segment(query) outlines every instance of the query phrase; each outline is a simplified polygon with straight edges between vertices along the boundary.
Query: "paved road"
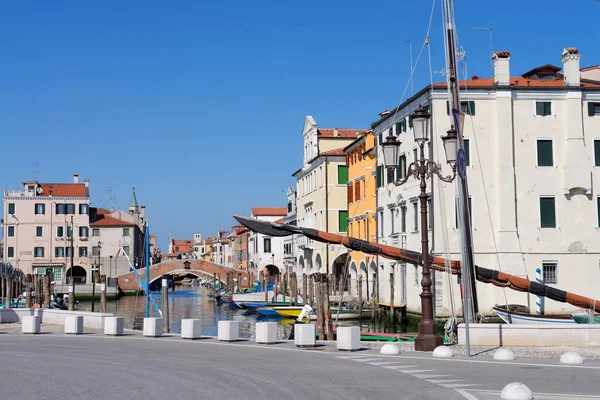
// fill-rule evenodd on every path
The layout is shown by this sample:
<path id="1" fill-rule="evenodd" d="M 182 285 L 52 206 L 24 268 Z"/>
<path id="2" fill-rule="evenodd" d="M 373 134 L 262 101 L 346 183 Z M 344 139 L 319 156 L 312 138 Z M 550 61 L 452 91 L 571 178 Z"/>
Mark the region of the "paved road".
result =
<path id="1" fill-rule="evenodd" d="M 555 361 L 525 360 L 510 364 L 493 362 L 489 356 L 469 360 L 457 357 L 450 360 L 432 359 L 429 354 L 408 353 L 398 356 L 381 356 L 374 350 L 346 353 L 327 348 L 316 350 L 299 350 L 288 344 L 261 346 L 250 342 L 220 343 L 213 339 L 185 341 L 175 337 L 143 338 L 138 336 L 112 337 L 90 334 L 75 337 L 53 333 L 34 336 L 15 334 L 0 334 L 0 358 L 3 367 L 0 376 L 0 396 L 1 400 L 22 399 L 84 400 L 93 399 L 237 399 L 463 399 L 498 399 L 502 386 L 514 380 L 528 384 L 538 399 L 574 399 L 591 397 L 573 397 L 568 395 L 600 395 L 600 381 L 594 381 L 600 373 L 600 362 L 585 363 L 584 367 L 563 367 Z"/>

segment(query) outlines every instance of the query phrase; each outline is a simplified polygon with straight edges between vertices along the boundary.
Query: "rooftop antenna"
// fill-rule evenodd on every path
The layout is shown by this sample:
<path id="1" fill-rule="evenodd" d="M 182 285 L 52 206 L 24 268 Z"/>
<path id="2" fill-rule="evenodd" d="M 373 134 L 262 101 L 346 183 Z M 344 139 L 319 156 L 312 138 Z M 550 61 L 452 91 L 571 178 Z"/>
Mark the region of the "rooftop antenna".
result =
<path id="1" fill-rule="evenodd" d="M 113 185 L 112 187 L 113 180 L 111 176 L 110 181 L 111 179 L 111 184 L 106 190 L 108 193 L 109 202 L 110 208 L 110 210 L 111 214 L 114 210 L 113 205 L 114 198 L 113 191 Z"/>
<path id="2" fill-rule="evenodd" d="M 407 43 L 409 45 L 410 63 L 410 72 L 412 75 L 413 68 L 413 62 L 412 47 L 412 43 L 410 39 L 408 39 L 404 42 Z M 414 95 L 414 83 L 411 75 L 408 76 L 411 76 L 411 95 Z"/>
<path id="3" fill-rule="evenodd" d="M 491 73 L 490 77 L 493 77 L 494 72 L 493 69 L 493 62 L 492 58 L 493 54 L 493 50 L 492 31 L 492 27 L 471 27 L 472 30 L 486 30 L 489 32 L 489 36 L 490 56 L 490 73 Z"/>

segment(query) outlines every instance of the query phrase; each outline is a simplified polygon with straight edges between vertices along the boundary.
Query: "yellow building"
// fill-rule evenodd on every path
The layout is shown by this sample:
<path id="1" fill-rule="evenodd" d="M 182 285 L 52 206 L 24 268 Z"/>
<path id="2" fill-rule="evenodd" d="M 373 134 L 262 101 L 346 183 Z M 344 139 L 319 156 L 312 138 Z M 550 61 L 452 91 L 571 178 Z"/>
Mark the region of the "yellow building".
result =
<path id="1" fill-rule="evenodd" d="M 347 198 L 348 202 L 348 236 L 373 242 L 377 241 L 377 198 L 376 137 L 372 131 L 368 131 L 344 148 L 348 170 Z M 350 276 L 352 284 L 351 290 L 354 297 L 358 296 L 358 276 L 362 278 L 362 299 L 369 299 L 376 289 L 377 260 L 375 256 L 356 251 L 351 251 Z"/>

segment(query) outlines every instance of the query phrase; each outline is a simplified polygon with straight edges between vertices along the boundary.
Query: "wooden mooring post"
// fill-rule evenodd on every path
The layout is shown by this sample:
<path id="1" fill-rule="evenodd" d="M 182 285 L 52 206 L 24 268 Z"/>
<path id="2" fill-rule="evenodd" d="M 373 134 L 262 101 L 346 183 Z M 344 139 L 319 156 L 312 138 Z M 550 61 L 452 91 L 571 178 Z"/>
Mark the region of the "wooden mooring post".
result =
<path id="1" fill-rule="evenodd" d="M 392 321 L 395 323 L 396 318 L 395 317 L 395 313 L 394 300 L 395 302 L 394 295 L 394 273 L 390 273 L 390 309 Z"/>
<path id="2" fill-rule="evenodd" d="M 26 300 L 25 298 L 26 304 L 26 308 L 31 308 L 32 306 L 31 290 L 32 276 L 31 274 L 27 274 L 26 277 L 25 287 L 26 295 L 25 294 Z"/>
<path id="3" fill-rule="evenodd" d="M 69 281 L 68 292 L 68 310 L 73 312 L 74 308 L 74 282 L 73 277 L 70 277 Z"/>
<path id="4" fill-rule="evenodd" d="M 307 281 L 307 277 L 306 273 L 302 273 L 302 294 L 303 304 L 309 304 L 308 292 L 306 291 L 308 290 L 307 285 L 308 285 Z"/>
<path id="5" fill-rule="evenodd" d="M 288 280 L 287 271 L 283 276 L 283 281 L 282 285 L 283 289 L 283 302 L 287 301 L 286 300 L 287 291 L 288 287 L 288 283 L 287 285 Z M 291 300 L 290 301 L 291 303 Z"/>
<path id="6" fill-rule="evenodd" d="M 8 274 L 6 281 L 6 295 L 5 308 L 11 308 L 10 304 L 13 297 L 13 292 L 12 294 L 13 286 L 13 276 L 9 275 Z"/>
<path id="7" fill-rule="evenodd" d="M 217 289 L 216 288 L 216 273 L 213 273 L 213 290 Z"/>
<path id="8" fill-rule="evenodd" d="M 358 292 L 358 304 L 359 314 L 359 318 L 362 318 L 362 307 L 363 303 L 362 294 L 362 275 L 359 275 L 357 280 Z"/>
<path id="9" fill-rule="evenodd" d="M 50 273 L 47 273 L 43 278 L 44 290 L 44 308 L 49 309 L 51 304 L 51 280 Z"/>
<path id="10" fill-rule="evenodd" d="M 323 310 L 325 327 L 325 331 L 327 340 L 333 340 L 333 323 L 331 315 L 330 304 L 330 298 L 329 298 L 331 279 L 325 279 L 322 283 L 323 289 L 322 293 L 324 293 L 323 300 Z"/>
<path id="11" fill-rule="evenodd" d="M 317 320 L 317 331 L 319 340 L 324 340 L 325 336 L 324 327 L 323 302 L 322 299 L 323 297 L 321 292 L 322 292 L 321 278 L 320 274 L 314 274 L 311 280 L 311 284 L 313 280 L 315 280 L 314 289 L 316 293 L 316 298 Z"/>
<path id="12" fill-rule="evenodd" d="M 106 275 L 101 275 L 100 280 L 101 301 L 101 313 L 105 313 L 107 312 L 107 308 L 106 287 Z"/>
<path id="13" fill-rule="evenodd" d="M 268 284 L 267 286 L 268 281 L 263 273 L 262 287 L 263 286 L 264 293 L 265 303 L 268 303 Z"/>
<path id="14" fill-rule="evenodd" d="M 314 302 L 315 296 L 315 289 L 314 280 L 312 276 L 308 279 L 308 299 L 306 304 L 310 304 L 313 308 L 315 305 L 315 300 Z"/>
<path id="15" fill-rule="evenodd" d="M 162 293 L 162 313 L 164 325 L 163 323 L 163 329 L 165 333 L 169 333 L 170 324 L 169 315 L 168 292 L 168 275 L 162 275 L 162 283 L 161 287 Z"/>

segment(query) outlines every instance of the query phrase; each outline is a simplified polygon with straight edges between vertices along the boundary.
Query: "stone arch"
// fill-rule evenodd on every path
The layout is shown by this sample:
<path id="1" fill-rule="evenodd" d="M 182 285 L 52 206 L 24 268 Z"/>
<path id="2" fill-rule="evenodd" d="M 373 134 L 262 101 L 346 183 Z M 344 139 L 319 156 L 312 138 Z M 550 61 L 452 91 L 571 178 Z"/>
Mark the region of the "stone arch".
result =
<path id="1" fill-rule="evenodd" d="M 314 272 L 320 273 L 322 269 L 322 262 L 321 255 L 319 254 L 317 254 L 315 261 L 315 267 L 316 271 Z"/>
<path id="2" fill-rule="evenodd" d="M 349 284 L 350 280 L 348 267 L 347 265 L 347 261 L 350 256 L 346 253 L 339 255 L 334 261 L 332 265 L 332 272 L 334 276 L 334 288 L 336 292 L 341 291 L 349 291 Z"/>
<path id="3" fill-rule="evenodd" d="M 66 272 L 66 277 L 68 278 L 72 277 L 73 279 L 74 284 L 84 284 L 86 283 L 87 271 L 82 267 L 78 265 L 76 265 L 71 268 L 69 268 Z"/>

